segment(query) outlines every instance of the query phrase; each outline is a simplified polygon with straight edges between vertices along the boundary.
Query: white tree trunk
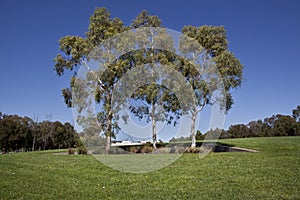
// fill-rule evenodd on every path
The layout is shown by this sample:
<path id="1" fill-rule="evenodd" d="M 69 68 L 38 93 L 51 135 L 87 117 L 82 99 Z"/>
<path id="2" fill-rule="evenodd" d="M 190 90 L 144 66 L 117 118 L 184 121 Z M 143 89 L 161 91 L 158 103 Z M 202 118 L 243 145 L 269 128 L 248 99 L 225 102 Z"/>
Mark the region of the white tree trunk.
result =
<path id="1" fill-rule="evenodd" d="M 111 113 L 109 113 L 108 122 L 106 137 L 106 153 L 110 153 L 109 152 L 111 149 L 111 144 L 112 128 L 112 117 Z"/>
<path id="2" fill-rule="evenodd" d="M 107 134 L 106 137 L 106 153 L 110 153 L 109 152 L 111 148 L 110 149 L 111 145 L 111 139 L 110 135 Z"/>
<path id="3" fill-rule="evenodd" d="M 157 138 L 156 133 L 156 120 L 154 119 L 152 119 L 152 129 L 153 143 L 153 147 L 155 151 L 157 149 L 156 144 L 157 143 L 157 139 L 156 136 Z"/>
<path id="4" fill-rule="evenodd" d="M 156 146 L 157 140 L 156 129 L 156 125 L 155 110 L 155 104 L 152 105 L 151 113 L 152 117 L 151 116 L 152 120 L 152 130 L 153 146 L 154 150 L 158 149 L 157 148 Z"/>
<path id="5" fill-rule="evenodd" d="M 192 141 L 191 147 L 194 148 L 196 147 L 196 139 L 195 128 L 196 118 L 197 114 L 195 112 L 192 117 L 191 129 L 191 133 Z"/>

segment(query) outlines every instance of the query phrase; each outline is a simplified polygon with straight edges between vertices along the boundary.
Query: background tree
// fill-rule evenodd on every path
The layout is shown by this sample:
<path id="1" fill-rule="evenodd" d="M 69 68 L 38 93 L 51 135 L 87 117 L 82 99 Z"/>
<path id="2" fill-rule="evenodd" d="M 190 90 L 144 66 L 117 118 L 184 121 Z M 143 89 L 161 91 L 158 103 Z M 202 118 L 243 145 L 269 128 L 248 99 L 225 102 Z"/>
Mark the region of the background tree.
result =
<path id="1" fill-rule="evenodd" d="M 297 108 L 292 110 L 292 116 L 297 120 L 295 121 L 300 122 L 300 105 L 298 106 L 297 107 Z"/>
<path id="2" fill-rule="evenodd" d="M 262 120 L 256 120 L 258 121 L 253 121 L 249 122 L 247 126 L 249 127 L 249 129 L 251 137 L 258 137 L 264 135 L 265 127 L 264 122 L 263 124 Z"/>
<path id="3" fill-rule="evenodd" d="M 222 133 L 220 138 L 230 138 L 253 137 L 262 137 L 285 136 L 299 136 L 300 134 L 300 123 L 296 121 L 295 117 L 290 116 L 286 115 L 277 114 L 270 117 L 268 117 L 263 120 L 252 121 L 247 124 L 248 125 L 243 124 L 231 125 L 228 130 Z"/>
<path id="4" fill-rule="evenodd" d="M 32 151 L 36 150 L 35 149 L 35 145 L 38 137 L 39 137 L 38 124 L 38 115 L 36 114 L 34 114 L 32 121 L 31 128 L 32 126 L 32 138 L 33 136 L 32 143 Z"/>
<path id="5" fill-rule="evenodd" d="M 290 116 L 280 115 L 276 115 L 276 119 L 273 126 L 273 136 L 296 136 L 298 133 L 298 126 L 296 121 L 295 118 L 294 118 Z"/>
<path id="6" fill-rule="evenodd" d="M 31 119 L 27 117 L 22 117 L 15 115 L 4 115 L 2 119 L 0 121 L 0 145 L 3 151 L 5 152 L 9 151 L 13 151 L 21 149 L 28 150 L 30 149 L 32 144 L 31 139 L 32 139 L 31 134 L 30 124 L 33 123 Z"/>
<path id="7" fill-rule="evenodd" d="M 231 138 L 242 138 L 249 137 L 250 135 L 250 131 L 248 127 L 246 125 L 242 124 L 238 124 L 236 125 L 231 125 L 228 130 L 227 133 L 230 139 Z"/>
<path id="8" fill-rule="evenodd" d="M 28 117 L 23 117 L 16 115 L 8 115 L 4 114 L 0 120 L 0 148 L 3 152 L 16 151 L 22 150 L 23 151 L 33 151 L 37 149 L 52 149 L 74 147 L 77 142 L 78 138 L 77 134 L 72 125 L 68 123 L 63 124 L 57 121 L 55 122 L 45 121 L 35 124 L 34 120 Z"/>
<path id="9" fill-rule="evenodd" d="M 204 139 L 204 135 L 200 132 L 202 131 L 197 130 L 196 133 L 196 140 L 203 140 Z"/>

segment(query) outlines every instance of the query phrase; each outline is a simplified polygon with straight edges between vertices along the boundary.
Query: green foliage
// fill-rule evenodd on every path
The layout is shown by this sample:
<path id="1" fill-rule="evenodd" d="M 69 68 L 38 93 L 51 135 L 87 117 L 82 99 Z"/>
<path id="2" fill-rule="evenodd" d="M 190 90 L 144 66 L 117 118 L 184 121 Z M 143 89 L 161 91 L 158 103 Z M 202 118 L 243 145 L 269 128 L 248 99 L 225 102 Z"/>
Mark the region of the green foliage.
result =
<path id="1" fill-rule="evenodd" d="M 236 124 L 238 125 L 234 125 L 230 126 L 229 131 L 228 129 L 227 133 L 229 136 L 229 138 L 248 137 L 250 136 L 250 134 L 249 130 L 247 126 L 243 124 Z"/>
<path id="2" fill-rule="evenodd" d="M 140 153 L 149 153 L 153 152 L 154 148 L 150 146 L 146 145 L 145 145 L 140 149 Z"/>
<path id="3" fill-rule="evenodd" d="M 78 154 L 82 154 L 86 155 L 88 152 L 88 151 L 85 146 L 82 140 L 83 139 L 79 139 L 76 146 L 77 146 L 77 150 Z"/>
<path id="4" fill-rule="evenodd" d="M 185 149 L 184 153 L 197 153 L 201 152 L 201 149 L 198 147 L 189 147 Z"/>
<path id="5" fill-rule="evenodd" d="M 191 136 L 184 137 L 182 136 L 178 138 L 172 137 L 174 138 L 171 138 L 169 142 L 186 142 L 184 141 L 189 142 L 190 142 L 192 138 L 191 137 Z M 197 132 L 198 134 L 198 131 Z"/>
<path id="6" fill-rule="evenodd" d="M 296 121 L 296 118 L 290 116 L 277 114 L 263 120 L 252 121 L 247 124 L 248 125 L 242 124 L 231 125 L 227 131 L 223 130 L 222 131 L 220 137 L 221 138 L 233 138 L 256 137 L 261 137 L 284 136 L 300 136 L 300 122 Z"/>
<path id="7" fill-rule="evenodd" d="M 83 145 L 82 147 L 78 147 L 77 151 L 79 155 L 80 154 L 85 155 L 89 152 L 87 150 Z"/>
<path id="8" fill-rule="evenodd" d="M 223 79 L 213 79 L 209 82 L 202 78 L 202 74 L 194 70 L 190 66 L 183 62 L 183 73 L 188 79 L 193 87 L 195 94 L 196 100 L 190 102 L 194 103 L 192 104 L 190 112 L 192 115 L 191 119 L 192 119 L 191 129 L 192 143 L 191 148 L 196 146 L 195 122 L 198 114 L 205 106 L 214 104 L 214 100 L 211 95 L 211 92 L 219 88 L 218 84 L 221 80 L 225 84 L 222 92 L 225 99 L 221 106 L 226 113 L 231 108 L 233 101 L 231 94 L 231 89 L 236 88 L 241 85 L 243 79 L 242 75 L 243 67 L 238 59 L 229 51 L 225 28 L 222 26 L 202 26 L 198 27 L 190 26 L 185 26 L 182 30 L 183 33 L 189 37 L 194 39 L 198 42 L 200 46 L 204 48 L 209 55 L 210 55 L 216 66 L 218 74 L 213 74 L 219 76 Z M 188 38 L 187 42 L 181 42 L 181 49 L 189 51 L 191 49 L 197 49 L 192 42 L 190 42 Z M 194 60 L 197 61 L 197 56 L 195 56 Z M 203 60 L 207 60 L 210 58 L 206 58 Z M 208 69 L 203 68 L 204 71 Z"/>
<path id="9" fill-rule="evenodd" d="M 118 33 L 123 32 L 125 27 L 124 28 L 123 23 L 120 19 L 116 18 L 111 18 L 110 15 L 109 11 L 105 8 L 101 7 L 103 8 L 96 8 L 93 14 L 90 18 L 90 22 L 87 34 L 87 39 L 89 46 L 90 47 L 88 48 L 97 46 L 99 43 L 108 38 Z"/>
<path id="10" fill-rule="evenodd" d="M 114 50 L 118 52 L 123 50 L 128 46 L 139 46 L 138 50 L 122 55 L 115 60 L 115 55 L 109 52 L 102 52 L 103 58 L 99 58 L 98 54 L 93 49 L 102 42 L 111 37 L 126 30 L 133 28 L 152 27 L 162 27 L 161 20 L 156 16 L 151 15 L 146 11 L 142 11 L 133 21 L 131 25 L 125 26 L 121 20 L 117 18 L 111 18 L 109 11 L 104 8 L 97 8 L 90 18 L 90 21 L 86 37 L 70 36 L 66 36 L 60 39 L 59 43 L 62 54 L 57 55 L 55 59 L 55 69 L 58 76 L 62 76 L 65 70 L 73 71 L 75 76 L 77 66 L 90 59 L 101 60 L 104 64 L 113 57 L 115 62 L 109 63 L 106 70 L 102 73 L 95 71 L 94 73 L 101 74 L 100 80 L 95 80 L 95 75 L 87 72 L 87 77 L 89 82 L 95 85 L 90 89 L 93 90 L 95 101 L 103 106 L 103 110 L 99 111 L 97 118 L 100 125 L 105 134 L 107 141 L 106 147 L 108 152 L 110 148 L 110 140 L 117 133 L 118 127 L 115 120 L 120 116 L 113 116 L 111 104 L 112 93 L 114 86 L 127 71 L 134 68 L 139 65 L 149 64 L 149 68 L 152 72 L 153 82 L 138 89 L 133 96 L 133 100 L 140 100 L 148 105 L 139 106 L 135 105 L 131 107 L 131 111 L 140 119 L 146 117 L 148 121 L 152 123 L 153 147 L 156 148 L 156 125 L 157 121 L 167 120 L 168 124 L 176 124 L 183 112 L 192 114 L 192 120 L 191 133 L 194 144 L 195 142 L 195 133 L 194 126 L 197 115 L 206 105 L 213 103 L 210 93 L 209 88 L 216 88 L 216 79 L 213 86 L 206 83 L 202 76 L 191 63 L 174 54 L 172 37 L 166 33 L 163 29 L 151 31 L 136 30 L 140 33 L 136 38 L 129 37 L 128 41 L 119 41 L 117 46 Z M 187 26 L 182 29 L 183 33 L 196 40 L 200 46 L 204 47 L 215 62 L 220 76 L 224 79 L 226 102 L 225 109 L 229 110 L 233 102 L 230 90 L 239 86 L 242 81 L 242 72 L 243 68 L 238 59 L 228 49 L 228 43 L 224 27 L 220 26 L 201 26 L 199 27 Z M 174 93 L 160 86 L 155 66 L 169 65 L 182 74 L 192 86 L 196 96 L 196 101 L 186 98 L 187 105 L 183 106 L 179 102 Z M 86 102 L 82 101 L 76 102 L 72 98 L 72 92 L 77 93 L 74 83 L 74 76 L 71 80 L 70 88 L 62 89 L 63 96 L 67 105 L 75 107 L 79 103 L 78 110 L 80 114 L 86 106 Z M 189 54 L 198 47 L 185 40 L 180 43 L 183 53 Z M 159 110 L 157 104 L 162 105 L 165 111 Z M 83 99 L 87 95 L 79 93 Z M 86 57 L 91 54 L 91 58 Z M 81 120 L 82 123 L 87 120 Z M 162 49 L 170 49 L 169 51 Z"/>
<path id="11" fill-rule="evenodd" d="M 72 125 L 68 123 L 63 124 L 57 121 L 56 122 L 44 121 L 39 123 L 34 121 L 28 117 L 21 117 L 17 115 L 4 115 L 0 119 L 0 150 L 4 151 L 4 152 L 20 150 L 27 151 L 35 150 L 56 149 L 66 148 L 70 147 L 74 147 L 78 139 L 77 133 L 75 131 Z"/>
<path id="12" fill-rule="evenodd" d="M 296 109 L 292 110 L 292 115 L 299 123 L 300 121 L 300 105 L 298 105 Z"/>
<path id="13" fill-rule="evenodd" d="M 73 148 L 68 148 L 68 154 L 74 154 L 75 152 Z"/>
<path id="14" fill-rule="evenodd" d="M 96 8 L 93 14 L 90 18 L 90 21 L 87 34 L 85 38 L 76 36 L 66 36 L 60 39 L 60 48 L 62 55 L 60 54 L 54 59 L 56 72 L 58 76 L 62 76 L 65 69 L 66 70 L 74 71 L 74 77 L 72 77 L 70 87 L 62 90 L 63 96 L 68 107 L 74 107 L 78 109 L 79 115 L 88 105 L 85 101 L 88 94 L 86 91 L 76 91 L 76 88 L 85 88 L 75 84 L 83 84 L 79 80 L 73 81 L 77 71 L 76 67 L 88 59 L 87 57 L 96 46 L 106 39 L 116 34 L 124 31 L 126 27 L 123 26 L 123 22 L 117 18 L 111 18 L 107 9 L 103 8 Z M 106 137 L 110 140 L 115 134 L 114 130 L 118 130 L 116 124 L 114 124 L 111 109 L 111 95 L 112 89 L 115 79 L 114 77 L 118 76 L 118 72 L 111 66 L 110 70 L 106 71 L 103 77 L 103 83 L 92 79 L 95 79 L 94 75 L 90 76 L 91 80 L 96 84 L 93 88 L 96 102 L 104 104 L 104 109 L 100 114 L 102 113 L 101 117 L 97 116 L 100 120 L 99 122 L 105 132 Z M 72 91 L 78 96 L 82 96 L 75 103 L 72 97 Z M 81 117 L 78 123 L 85 124 L 88 119 L 84 119 Z M 110 147 L 110 144 L 107 144 L 107 151 Z"/>
<path id="15" fill-rule="evenodd" d="M 197 129 L 196 136 L 196 140 L 203 140 L 204 139 L 204 135 L 202 135 L 202 133 L 198 130 Z"/>
<path id="16" fill-rule="evenodd" d="M 137 90 L 135 94 L 133 94 L 132 101 L 130 108 L 131 112 L 140 120 L 145 118 L 147 123 L 154 119 L 157 121 L 167 121 L 167 124 L 174 124 L 174 127 L 177 123 L 177 121 L 180 117 L 182 113 L 176 108 L 179 104 L 178 100 L 175 94 L 164 86 L 152 83 L 147 85 L 142 86 Z M 160 106 L 164 109 L 159 109 L 154 106 Z"/>
<path id="17" fill-rule="evenodd" d="M 130 26 L 131 28 L 148 27 L 160 27 L 161 25 L 161 21 L 158 16 L 153 16 L 149 15 L 148 11 L 144 10 L 135 18 Z"/>
<path id="18" fill-rule="evenodd" d="M 136 147 L 135 146 L 131 146 L 129 150 L 130 153 L 136 153 L 137 151 Z"/>

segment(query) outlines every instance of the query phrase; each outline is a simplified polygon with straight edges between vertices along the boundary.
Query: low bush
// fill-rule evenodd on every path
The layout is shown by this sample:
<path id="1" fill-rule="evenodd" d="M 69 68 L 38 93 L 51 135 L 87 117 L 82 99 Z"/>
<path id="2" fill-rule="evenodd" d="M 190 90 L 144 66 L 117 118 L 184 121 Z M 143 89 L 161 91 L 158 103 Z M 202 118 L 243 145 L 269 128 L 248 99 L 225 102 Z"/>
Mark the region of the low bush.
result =
<path id="1" fill-rule="evenodd" d="M 79 147 L 78 150 L 78 154 L 81 154 L 86 155 L 87 153 L 87 149 L 84 147 Z"/>
<path id="2" fill-rule="evenodd" d="M 198 153 L 202 150 L 198 147 L 189 147 L 185 149 L 184 153 Z"/>
<path id="3" fill-rule="evenodd" d="M 159 148 L 160 153 L 166 154 L 171 152 L 170 151 L 171 149 L 167 147 L 161 147 L 163 148 Z"/>
<path id="4" fill-rule="evenodd" d="M 75 152 L 73 148 L 68 148 L 68 154 L 74 154 L 74 152 Z"/>
<path id="5" fill-rule="evenodd" d="M 185 151 L 185 147 L 181 146 L 175 146 L 171 148 L 170 153 L 184 153 Z"/>
<path id="6" fill-rule="evenodd" d="M 140 149 L 140 153 L 149 153 L 153 152 L 153 147 L 151 146 L 144 146 Z"/>
<path id="7" fill-rule="evenodd" d="M 136 147 L 135 146 L 131 146 L 129 149 L 129 152 L 132 153 L 136 153 L 137 151 Z"/>

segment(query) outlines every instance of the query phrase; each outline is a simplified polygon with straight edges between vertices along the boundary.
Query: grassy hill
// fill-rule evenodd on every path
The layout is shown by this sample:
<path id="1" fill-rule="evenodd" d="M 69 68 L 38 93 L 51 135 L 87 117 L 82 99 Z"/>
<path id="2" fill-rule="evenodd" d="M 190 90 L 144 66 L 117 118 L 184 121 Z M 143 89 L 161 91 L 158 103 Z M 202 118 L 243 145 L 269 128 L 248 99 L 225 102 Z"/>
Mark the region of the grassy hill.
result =
<path id="1" fill-rule="evenodd" d="M 235 152 L 217 153 L 211 153 L 202 159 L 196 154 L 185 154 L 169 166 L 160 170 L 143 174 L 135 174 L 116 171 L 100 163 L 92 155 L 65 155 L 53 154 L 53 151 L 46 151 L 0 155 L 0 199 L 296 199 L 300 197 L 300 137 L 273 137 L 271 138 L 254 138 L 219 140 L 219 142 L 236 146 L 258 150 L 258 153 Z"/>

